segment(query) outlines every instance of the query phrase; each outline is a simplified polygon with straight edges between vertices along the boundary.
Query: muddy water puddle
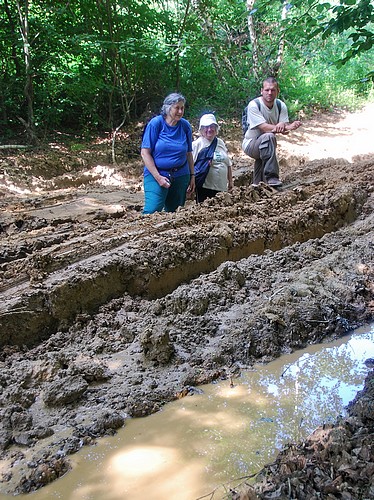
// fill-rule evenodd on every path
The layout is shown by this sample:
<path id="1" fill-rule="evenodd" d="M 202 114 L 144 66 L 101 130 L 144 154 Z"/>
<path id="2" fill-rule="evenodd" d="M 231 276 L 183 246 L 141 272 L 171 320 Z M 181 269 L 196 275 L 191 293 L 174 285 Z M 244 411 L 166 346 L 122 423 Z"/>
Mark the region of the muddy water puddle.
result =
<path id="1" fill-rule="evenodd" d="M 115 437 L 101 439 L 95 447 L 87 447 L 71 457 L 73 468 L 66 476 L 33 494 L 20 496 L 32 500 L 62 499 L 73 500 L 194 500 L 200 497 L 213 498 L 210 493 L 215 491 L 214 499 L 222 498 L 229 489 L 240 483 L 242 477 L 254 474 L 274 459 L 283 444 L 305 438 L 320 424 L 334 422 L 338 415 L 344 414 L 344 408 L 362 387 L 368 369 L 363 361 L 374 356 L 374 324 L 331 344 L 316 345 L 280 358 L 266 365 L 259 365 L 231 381 L 224 381 L 201 387 L 203 394 L 195 394 L 166 405 L 159 413 L 140 419 L 132 419 Z"/>

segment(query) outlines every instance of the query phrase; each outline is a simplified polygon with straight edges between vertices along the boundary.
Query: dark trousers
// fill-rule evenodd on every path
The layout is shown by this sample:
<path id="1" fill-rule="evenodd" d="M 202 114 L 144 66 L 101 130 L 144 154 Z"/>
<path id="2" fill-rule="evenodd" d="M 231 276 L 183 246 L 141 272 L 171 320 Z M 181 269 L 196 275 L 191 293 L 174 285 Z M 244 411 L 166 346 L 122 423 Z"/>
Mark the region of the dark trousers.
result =
<path id="1" fill-rule="evenodd" d="M 205 199 L 209 198 L 213 198 L 219 191 L 208 189 L 203 187 L 199 187 L 197 188 L 196 189 L 196 202 L 198 203 L 202 203 Z"/>

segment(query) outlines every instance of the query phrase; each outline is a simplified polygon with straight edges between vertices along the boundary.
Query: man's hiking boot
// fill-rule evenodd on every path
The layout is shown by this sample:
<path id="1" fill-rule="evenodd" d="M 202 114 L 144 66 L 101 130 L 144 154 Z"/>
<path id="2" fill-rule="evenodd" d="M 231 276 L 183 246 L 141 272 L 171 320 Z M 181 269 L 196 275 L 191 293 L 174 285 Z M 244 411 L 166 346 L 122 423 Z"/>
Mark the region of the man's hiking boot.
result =
<path id="1" fill-rule="evenodd" d="M 270 186 L 275 187 L 281 187 L 283 184 L 279 179 L 274 177 L 275 178 L 270 178 L 267 180 L 267 184 Z"/>

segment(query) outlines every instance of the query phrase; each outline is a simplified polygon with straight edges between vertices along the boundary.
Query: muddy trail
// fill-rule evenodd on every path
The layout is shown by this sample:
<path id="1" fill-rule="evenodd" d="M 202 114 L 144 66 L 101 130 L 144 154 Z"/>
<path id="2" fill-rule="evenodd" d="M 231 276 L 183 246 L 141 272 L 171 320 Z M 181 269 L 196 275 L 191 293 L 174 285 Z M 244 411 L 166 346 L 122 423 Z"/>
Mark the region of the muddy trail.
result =
<path id="1" fill-rule="evenodd" d="M 220 133 L 229 148 L 234 168 L 234 189 L 198 206 L 191 200 L 175 214 L 142 215 L 142 168 L 137 152 L 138 129 L 133 129 L 117 145 L 117 165 L 110 164 L 110 141 L 102 141 L 78 150 L 74 142 L 56 142 L 37 150 L 0 149 L 0 295 L 0 445 L 2 462 L 0 493 L 13 494 L 33 491 L 69 471 L 69 454 L 126 424 L 126 418 L 156 412 L 167 402 L 192 391 L 195 386 L 220 378 L 233 377 L 260 360 L 264 362 L 306 345 L 339 337 L 362 324 L 373 321 L 374 308 L 373 259 L 373 202 L 374 156 L 369 118 L 373 104 L 356 114 L 332 113 L 315 117 L 293 134 L 280 140 L 279 151 L 283 189 L 277 190 L 265 186 L 251 187 L 251 161 L 240 152 L 240 127 L 222 123 Z M 282 482 L 270 481 L 245 494 L 258 498 L 313 498 L 311 491 L 322 495 L 314 498 L 372 498 L 374 485 L 364 478 L 373 476 L 373 406 L 372 377 L 352 412 L 349 431 L 366 439 L 365 470 L 353 475 L 347 468 L 335 489 L 323 490 L 331 480 L 308 469 L 305 486 L 298 471 L 298 480 L 289 480 L 296 466 L 275 473 Z M 343 452 L 336 446 L 312 462 L 334 464 Z M 354 447 L 342 444 L 346 464 Z M 326 433 L 316 439 L 322 449 Z M 338 442 L 352 443 L 353 437 Z"/>

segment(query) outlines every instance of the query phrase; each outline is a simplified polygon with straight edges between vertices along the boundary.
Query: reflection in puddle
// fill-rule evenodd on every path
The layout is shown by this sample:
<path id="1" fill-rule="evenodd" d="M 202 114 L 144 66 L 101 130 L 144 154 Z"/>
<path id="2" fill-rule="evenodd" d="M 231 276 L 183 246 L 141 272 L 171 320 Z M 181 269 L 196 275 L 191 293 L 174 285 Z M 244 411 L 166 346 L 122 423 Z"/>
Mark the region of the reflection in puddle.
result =
<path id="1" fill-rule="evenodd" d="M 131 420 L 116 436 L 100 440 L 97 446 L 83 449 L 71 458 L 75 465 L 72 471 L 54 483 L 27 497 L 33 500 L 48 500 L 58 498 L 68 500 L 193 500 L 218 488 L 217 498 L 221 498 L 228 489 L 228 482 L 236 478 L 231 485 L 241 482 L 239 477 L 254 474 L 275 457 L 279 449 L 286 443 L 304 438 L 322 423 L 335 421 L 337 416 L 344 413 L 344 408 L 362 387 L 368 370 L 363 361 L 374 355 L 374 324 L 370 330 L 366 329 L 331 344 L 312 346 L 302 351 L 285 356 L 267 365 L 262 365 L 234 380 L 234 388 L 228 380 L 202 387 L 204 394 L 187 397 L 169 404 L 160 412 L 145 418 Z"/>

